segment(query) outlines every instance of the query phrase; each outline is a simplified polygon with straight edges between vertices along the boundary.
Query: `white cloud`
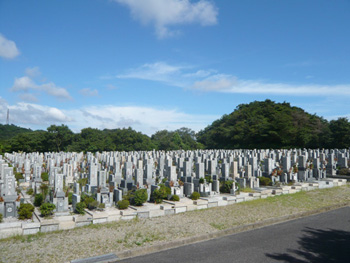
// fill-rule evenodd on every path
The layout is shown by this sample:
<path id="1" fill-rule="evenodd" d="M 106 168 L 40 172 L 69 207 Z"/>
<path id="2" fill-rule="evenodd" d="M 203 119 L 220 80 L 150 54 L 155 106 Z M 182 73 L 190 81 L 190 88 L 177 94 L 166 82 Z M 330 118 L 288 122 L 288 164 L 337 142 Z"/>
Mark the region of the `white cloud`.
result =
<path id="1" fill-rule="evenodd" d="M 6 100 L 5 100 L 0 97 L 0 118 L 4 120 L 8 108 L 10 111 L 10 122 L 13 124 L 26 127 L 41 126 L 39 127 L 45 128 L 53 124 L 72 122 L 73 118 L 67 116 L 64 111 L 61 110 L 54 107 L 45 106 L 31 103 L 27 103 L 21 102 L 13 105 L 9 105 Z"/>
<path id="2" fill-rule="evenodd" d="M 154 62 L 156 63 L 145 64 L 138 68 L 133 69 L 129 70 L 126 74 L 122 74 L 115 76 L 118 78 L 130 78 L 148 80 L 166 82 L 173 82 L 173 76 L 180 74 L 183 67 L 170 65 L 166 63 L 162 62 Z"/>
<path id="3" fill-rule="evenodd" d="M 26 71 L 27 76 L 24 76 L 19 78 L 15 78 L 15 80 L 13 85 L 10 91 L 15 92 L 27 92 L 32 90 L 36 91 L 40 91 L 44 92 L 49 95 L 53 96 L 60 99 L 66 99 L 71 100 L 72 98 L 67 90 L 64 88 L 56 86 L 56 84 L 52 82 L 50 82 L 38 85 L 32 80 L 31 76 L 37 76 L 41 74 L 38 68 L 27 68 Z"/>
<path id="4" fill-rule="evenodd" d="M 84 88 L 85 89 L 81 89 L 79 92 L 81 95 L 89 97 L 96 96 L 98 96 L 98 90 L 96 89 L 92 90 L 89 88 Z"/>
<path id="5" fill-rule="evenodd" d="M 32 94 L 28 93 L 22 93 L 24 94 L 20 94 L 19 97 L 22 101 L 33 102 L 38 102 L 38 101 L 37 97 Z"/>
<path id="6" fill-rule="evenodd" d="M 350 96 L 350 85 L 322 85 L 310 84 L 294 85 L 282 83 L 268 83 L 260 81 L 248 80 L 242 80 L 230 75 L 215 75 L 203 80 L 197 81 L 191 87 L 196 90 L 228 93 L 249 94 L 267 94 L 280 95 L 313 96 L 323 96 L 327 95 Z"/>
<path id="7" fill-rule="evenodd" d="M 39 67 L 33 67 L 31 68 L 26 68 L 25 70 L 25 74 L 30 77 L 33 78 L 37 77 L 41 75 L 41 73 L 39 69 Z"/>
<path id="8" fill-rule="evenodd" d="M 34 89 L 38 86 L 32 81 L 32 79 L 27 76 L 22 76 L 24 77 L 16 78 L 15 79 L 14 84 L 11 89 L 11 91 L 16 92 L 23 91 L 27 91 L 30 89 Z"/>
<path id="9" fill-rule="evenodd" d="M 210 1 L 202 0 L 192 3 L 188 0 L 141 0 L 143 1 L 135 0 L 113 0 L 119 3 L 125 5 L 129 8 L 134 19 L 141 21 L 144 24 L 153 24 L 156 30 L 156 34 L 159 38 L 163 38 L 175 35 L 177 31 L 171 30 L 168 28 L 170 27 L 183 24 L 188 24 L 197 23 L 203 26 L 215 25 L 217 22 L 218 9 Z"/>
<path id="10" fill-rule="evenodd" d="M 20 53 L 14 41 L 6 39 L 1 33 L 0 36 L 0 56 L 8 59 L 12 59 L 18 56 Z"/>
<path id="11" fill-rule="evenodd" d="M 175 109 L 159 109 L 151 107 L 128 106 L 122 107 L 111 105 L 102 105 L 100 106 L 92 106 L 72 111 L 71 113 L 76 121 L 72 125 L 77 130 L 85 128 L 87 123 L 92 127 L 102 129 L 107 128 L 111 129 L 116 128 L 124 128 L 131 127 L 136 130 L 150 135 L 157 131 L 162 129 L 173 130 L 183 127 L 188 127 L 196 131 L 202 129 L 220 116 L 213 115 L 193 115 L 182 112 Z"/>
<path id="12" fill-rule="evenodd" d="M 10 122 L 13 124 L 34 129 L 45 129 L 53 124 L 67 124 L 73 131 L 78 132 L 82 129 L 88 127 L 102 129 L 126 128 L 131 127 L 135 130 L 150 135 L 154 134 L 156 131 L 165 129 L 170 130 L 174 130 L 183 127 L 188 127 L 196 131 L 204 128 L 209 124 L 221 116 L 215 115 L 198 115 L 185 113 L 176 109 L 164 109 L 151 107 L 129 106 L 101 105 L 97 105 L 69 110 L 63 110 L 53 107 L 31 103 L 27 103 L 21 102 L 16 104 L 10 105 L 5 100 L 0 97 L 0 119 L 6 120 L 6 114 L 8 107 L 10 110 Z"/>
<path id="13" fill-rule="evenodd" d="M 108 90 L 114 90 L 118 89 L 118 87 L 114 85 L 110 84 L 107 84 L 106 86 Z"/>

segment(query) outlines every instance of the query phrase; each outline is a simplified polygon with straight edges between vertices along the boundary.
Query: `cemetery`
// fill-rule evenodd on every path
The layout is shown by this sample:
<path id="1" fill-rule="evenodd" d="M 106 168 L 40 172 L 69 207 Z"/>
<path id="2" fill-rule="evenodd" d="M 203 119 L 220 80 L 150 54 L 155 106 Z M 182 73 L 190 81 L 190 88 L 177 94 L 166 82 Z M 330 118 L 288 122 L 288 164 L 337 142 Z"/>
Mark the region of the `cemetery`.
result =
<path id="1" fill-rule="evenodd" d="M 0 238 L 69 229 L 86 225 L 128 220 L 135 218 L 150 218 L 227 205 L 274 196 L 337 186 L 346 184 L 346 179 L 330 178 L 337 174 L 337 170 L 349 168 L 350 149 L 316 150 L 297 149 L 287 150 L 256 150 L 210 150 L 176 151 L 104 152 L 89 153 L 63 152 L 6 153 L 0 157 L 0 213 L 3 217 L 0 226 Z"/>

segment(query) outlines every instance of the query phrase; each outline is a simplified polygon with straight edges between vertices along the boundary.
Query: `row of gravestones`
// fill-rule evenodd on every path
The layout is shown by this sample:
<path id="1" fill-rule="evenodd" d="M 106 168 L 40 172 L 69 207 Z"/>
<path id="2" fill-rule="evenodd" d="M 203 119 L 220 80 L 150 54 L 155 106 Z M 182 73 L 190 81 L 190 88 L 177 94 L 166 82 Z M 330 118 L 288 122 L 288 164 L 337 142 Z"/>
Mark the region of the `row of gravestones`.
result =
<path id="1" fill-rule="evenodd" d="M 40 192 L 42 182 L 41 177 L 41 171 L 49 172 L 49 184 L 52 190 L 49 201 L 56 205 L 56 212 L 63 213 L 68 211 L 68 199 L 64 190 L 64 184 L 69 185 L 74 184 L 73 207 L 80 201 L 80 195 L 85 192 L 93 195 L 98 202 L 103 203 L 108 207 L 119 201 L 130 190 L 140 188 L 147 189 L 149 198 L 154 190 L 159 188 L 159 183 L 163 183 L 171 188 L 171 194 L 175 194 L 180 197 L 189 196 L 195 191 L 199 192 L 201 196 L 214 196 L 220 193 L 220 181 L 234 180 L 230 194 L 235 194 L 235 183 L 242 187 L 259 187 L 259 176 L 269 176 L 274 182 L 307 181 L 324 178 L 328 175 L 334 175 L 337 166 L 347 167 L 350 154 L 349 149 L 319 150 L 294 149 L 292 150 L 212 150 L 178 151 L 125 152 L 69 153 L 6 153 L 5 157 L 17 170 L 25 175 L 25 181 L 29 182 L 35 193 Z M 1 169 L 0 173 L 1 195 L 6 200 L 0 213 L 6 210 L 6 205 L 11 206 L 16 205 L 10 200 L 16 199 L 13 171 L 1 158 Z M 87 178 L 87 184 L 80 187 L 77 181 L 83 178 Z M 11 214 L 5 212 L 5 218 Z M 8 189 L 13 189 L 11 193 Z"/>

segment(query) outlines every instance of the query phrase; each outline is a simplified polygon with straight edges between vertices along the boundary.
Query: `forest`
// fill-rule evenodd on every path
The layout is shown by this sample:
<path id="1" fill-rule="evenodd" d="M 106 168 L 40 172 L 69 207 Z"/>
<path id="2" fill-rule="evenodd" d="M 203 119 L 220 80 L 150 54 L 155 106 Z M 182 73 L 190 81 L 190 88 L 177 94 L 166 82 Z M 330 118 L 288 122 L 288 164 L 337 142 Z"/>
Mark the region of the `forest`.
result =
<path id="1" fill-rule="evenodd" d="M 255 101 L 248 104 L 239 104 L 232 113 L 223 116 L 197 133 L 191 129 L 183 127 L 174 131 L 161 130 L 150 136 L 145 135 L 130 128 L 100 130 L 93 128 L 84 128 L 78 133 L 74 133 L 65 125 L 52 125 L 45 130 L 34 131 L 13 125 L 0 125 L 0 153 L 16 151 L 31 152 L 64 151 L 86 152 L 107 151 L 125 151 L 174 150 L 213 149 L 228 149 L 307 148 L 350 148 L 350 123 L 347 117 L 329 121 L 314 114 L 309 114 L 300 108 L 291 106 L 288 102 L 278 103 L 268 100 L 264 101 Z"/>

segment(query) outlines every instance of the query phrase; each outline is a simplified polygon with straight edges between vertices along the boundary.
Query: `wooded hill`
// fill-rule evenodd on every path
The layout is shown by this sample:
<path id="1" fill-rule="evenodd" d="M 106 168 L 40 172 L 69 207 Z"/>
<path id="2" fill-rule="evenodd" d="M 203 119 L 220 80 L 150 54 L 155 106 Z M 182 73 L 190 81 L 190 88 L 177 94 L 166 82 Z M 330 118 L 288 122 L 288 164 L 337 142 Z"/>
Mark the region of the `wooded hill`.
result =
<path id="1" fill-rule="evenodd" d="M 12 125 L 0 125 L 0 152 L 23 151 L 27 152 L 64 151 L 121 151 L 158 150 L 184 150 L 208 148 L 213 149 L 225 149 L 244 148 L 248 149 L 261 148 L 350 148 L 350 121 L 344 117 L 329 122 L 321 117 L 307 113 L 301 108 L 293 107 L 288 103 L 276 103 L 270 100 L 265 100 L 240 105 L 231 113 L 223 116 L 201 131 L 197 133 L 187 128 L 183 128 L 173 131 L 161 130 L 150 137 L 130 128 L 118 129 L 107 129 L 101 130 L 90 128 L 86 128 L 75 134 L 65 125 L 58 126 L 52 125 L 45 131 L 34 131 Z"/>

